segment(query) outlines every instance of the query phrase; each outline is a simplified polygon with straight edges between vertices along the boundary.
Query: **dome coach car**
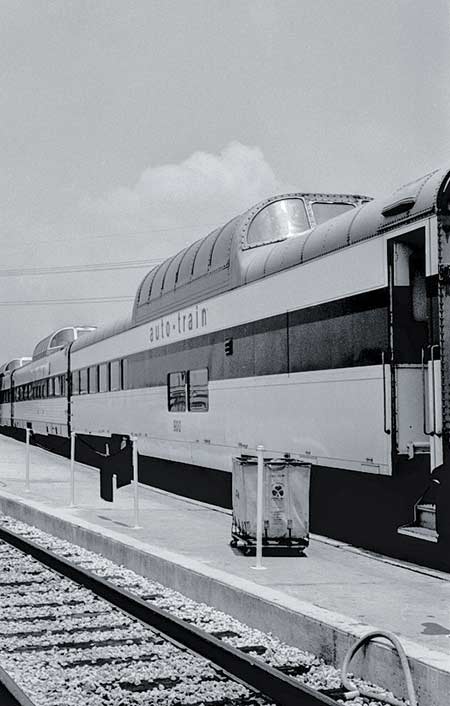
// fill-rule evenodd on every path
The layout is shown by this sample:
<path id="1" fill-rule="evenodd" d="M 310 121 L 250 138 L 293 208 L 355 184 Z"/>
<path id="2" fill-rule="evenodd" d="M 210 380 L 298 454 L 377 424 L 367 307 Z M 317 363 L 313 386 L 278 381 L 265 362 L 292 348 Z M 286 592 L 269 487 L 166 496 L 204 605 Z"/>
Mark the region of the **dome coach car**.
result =
<path id="1" fill-rule="evenodd" d="M 1 388 L 0 397 L 0 409 L 1 419 L 7 418 L 11 421 L 7 426 L 7 431 L 30 428 L 37 434 L 67 437 L 69 433 L 69 421 L 70 413 L 67 402 L 67 378 L 68 362 L 66 350 L 69 345 L 82 336 L 95 331 L 95 326 L 68 326 L 53 332 L 35 346 L 32 358 L 22 359 L 27 361 L 26 365 L 17 366 L 10 374 L 9 379 L 5 377 L 5 389 Z M 58 448 L 62 447 L 59 441 Z"/>
<path id="2" fill-rule="evenodd" d="M 444 517 L 449 498 L 450 370 L 450 170 L 448 166 L 409 183 L 384 199 L 338 194 L 293 193 L 269 198 L 150 270 L 139 286 L 130 316 L 122 322 L 90 333 L 16 371 L 11 400 L 1 399 L 12 425 L 2 430 L 23 437 L 23 425 L 31 425 L 43 443 L 64 437 L 66 454 L 71 429 L 103 452 L 114 434 L 135 434 L 138 440 L 140 480 L 156 487 L 226 507 L 231 504 L 231 469 L 233 456 L 252 453 L 262 443 L 268 456 L 292 455 L 311 464 L 310 514 L 312 531 L 431 565 L 439 562 L 446 536 Z M 26 403 L 29 368 L 40 365 L 35 384 L 51 385 L 55 357 L 68 382 L 57 418 L 50 417 L 50 406 L 36 418 Z"/>

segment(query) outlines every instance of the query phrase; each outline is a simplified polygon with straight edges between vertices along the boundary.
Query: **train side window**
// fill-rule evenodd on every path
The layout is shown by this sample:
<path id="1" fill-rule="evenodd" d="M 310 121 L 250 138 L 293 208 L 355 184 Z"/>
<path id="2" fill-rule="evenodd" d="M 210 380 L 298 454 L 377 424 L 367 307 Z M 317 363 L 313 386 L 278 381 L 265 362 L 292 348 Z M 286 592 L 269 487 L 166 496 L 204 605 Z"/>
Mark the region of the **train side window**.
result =
<path id="1" fill-rule="evenodd" d="M 428 308 L 425 273 L 425 263 L 424 252 L 420 253 L 415 253 L 411 256 L 410 261 L 411 294 L 412 298 L 412 312 L 414 321 L 421 323 L 428 323 Z"/>
<path id="2" fill-rule="evenodd" d="M 74 395 L 78 395 L 80 387 L 79 382 L 79 371 L 74 371 L 72 374 L 72 394 Z"/>
<path id="3" fill-rule="evenodd" d="M 111 391 L 116 391 L 121 389 L 121 375 L 120 362 L 121 361 L 117 360 L 110 363 L 110 387 Z"/>
<path id="4" fill-rule="evenodd" d="M 169 373 L 168 376 L 168 410 L 171 412 L 182 412 L 186 411 L 186 391 L 187 375 L 185 371 L 184 371 Z"/>
<path id="5" fill-rule="evenodd" d="M 127 381 L 128 367 L 128 363 L 127 359 L 122 359 L 120 362 L 121 385 L 121 387 L 122 391 L 123 390 L 127 389 L 128 379 Z"/>
<path id="6" fill-rule="evenodd" d="M 60 376 L 55 376 L 53 379 L 53 393 L 55 397 L 59 397 L 61 395 L 60 382 Z"/>
<path id="7" fill-rule="evenodd" d="M 89 381 L 88 370 L 89 369 L 85 368 L 81 370 L 80 371 L 80 388 L 79 393 L 82 394 L 87 394 L 89 390 Z"/>
<path id="8" fill-rule="evenodd" d="M 61 375 L 59 376 L 60 382 L 60 390 L 61 396 L 65 396 L 66 394 L 66 379 L 65 375 Z"/>
<path id="9" fill-rule="evenodd" d="M 91 366 L 89 369 L 89 393 L 97 393 L 99 390 L 98 370 L 98 366 Z"/>
<path id="10" fill-rule="evenodd" d="M 202 369 L 189 371 L 188 400 L 188 409 L 192 412 L 207 412 L 209 408 L 208 369 Z"/>
<path id="11" fill-rule="evenodd" d="M 110 380 L 109 367 L 109 363 L 104 363 L 99 366 L 100 369 L 99 374 L 99 392 L 108 392 L 110 388 Z"/>

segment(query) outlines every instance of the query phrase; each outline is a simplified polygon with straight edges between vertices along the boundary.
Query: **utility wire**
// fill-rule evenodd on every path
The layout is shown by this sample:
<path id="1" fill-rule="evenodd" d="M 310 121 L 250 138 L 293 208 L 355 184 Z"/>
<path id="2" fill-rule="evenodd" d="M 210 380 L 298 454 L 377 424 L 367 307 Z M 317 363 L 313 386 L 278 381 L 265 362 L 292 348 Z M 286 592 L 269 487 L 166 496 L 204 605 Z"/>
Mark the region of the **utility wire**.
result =
<path id="1" fill-rule="evenodd" d="M 100 303 L 125 302 L 134 301 L 135 297 L 133 296 L 118 296 L 114 297 L 97 297 L 61 299 L 31 300 L 12 300 L 8 301 L 6 300 L 0 301 L 0 306 L 6 306 L 10 307 L 19 306 L 41 306 L 63 304 L 81 304 Z"/>
<path id="2" fill-rule="evenodd" d="M 74 265 L 55 266 L 30 268 L 0 269 L 0 277 L 34 276 L 73 273 L 78 272 L 84 272 L 107 271 L 129 269 L 136 269 L 155 266 L 163 262 L 165 258 L 158 259 L 129 261 L 121 261 L 113 263 L 101 263 Z"/>
<path id="3" fill-rule="evenodd" d="M 2 244 L 2 249 L 9 248 L 16 248 L 23 245 L 28 246 L 42 244 L 50 244 L 62 242 L 72 242 L 75 244 L 81 240 L 107 239 L 124 238 L 145 237 L 157 233 L 162 233 L 182 230 L 203 229 L 207 229 L 217 227 L 217 224 L 196 224 L 184 226 L 175 226 L 166 228 L 141 230 L 119 233 L 92 235 L 70 236 L 65 238 L 61 238 L 46 240 L 37 240 L 21 241 L 18 243 Z"/>

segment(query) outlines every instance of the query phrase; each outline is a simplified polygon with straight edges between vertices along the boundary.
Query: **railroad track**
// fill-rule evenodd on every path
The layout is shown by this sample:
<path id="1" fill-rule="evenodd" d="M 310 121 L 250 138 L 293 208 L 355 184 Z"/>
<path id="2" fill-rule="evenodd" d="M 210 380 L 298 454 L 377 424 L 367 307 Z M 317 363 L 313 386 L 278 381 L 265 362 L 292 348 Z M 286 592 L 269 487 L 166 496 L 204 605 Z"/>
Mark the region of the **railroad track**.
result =
<path id="1" fill-rule="evenodd" d="M 0 525 L 0 603 L 4 613 L 0 617 L 1 659 L 4 669 L 3 680 L 10 692 L 11 704 L 46 706 L 81 704 L 129 706 L 136 704 L 183 706 L 187 704 L 210 706 L 303 706 L 336 705 L 336 700 L 299 682 L 295 677 L 303 667 L 283 666 L 275 668 L 263 663 L 257 656 L 258 645 L 239 649 L 225 642 L 233 633 L 225 630 L 210 634 L 152 604 L 154 595 L 140 597 L 83 567 Z"/>

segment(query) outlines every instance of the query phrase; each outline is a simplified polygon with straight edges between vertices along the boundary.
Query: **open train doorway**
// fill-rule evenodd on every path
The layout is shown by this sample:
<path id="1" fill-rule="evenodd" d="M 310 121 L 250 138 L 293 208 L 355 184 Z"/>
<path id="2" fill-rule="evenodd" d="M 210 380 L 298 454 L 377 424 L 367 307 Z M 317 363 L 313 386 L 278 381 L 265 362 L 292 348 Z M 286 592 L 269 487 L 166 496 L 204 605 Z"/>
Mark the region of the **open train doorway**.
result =
<path id="1" fill-rule="evenodd" d="M 390 311 L 390 350 L 391 354 L 393 435 L 392 442 L 393 467 L 399 466 L 408 467 L 408 461 L 421 465 L 429 474 L 442 463 L 441 368 L 437 321 L 437 299 L 434 295 L 432 277 L 427 277 L 426 266 L 427 253 L 426 248 L 425 228 L 419 228 L 389 241 L 388 246 Z M 411 509 L 411 526 L 405 532 L 426 539 L 435 539 L 435 504 L 432 497 L 422 497 Z M 424 491 L 427 485 L 425 480 Z"/>

